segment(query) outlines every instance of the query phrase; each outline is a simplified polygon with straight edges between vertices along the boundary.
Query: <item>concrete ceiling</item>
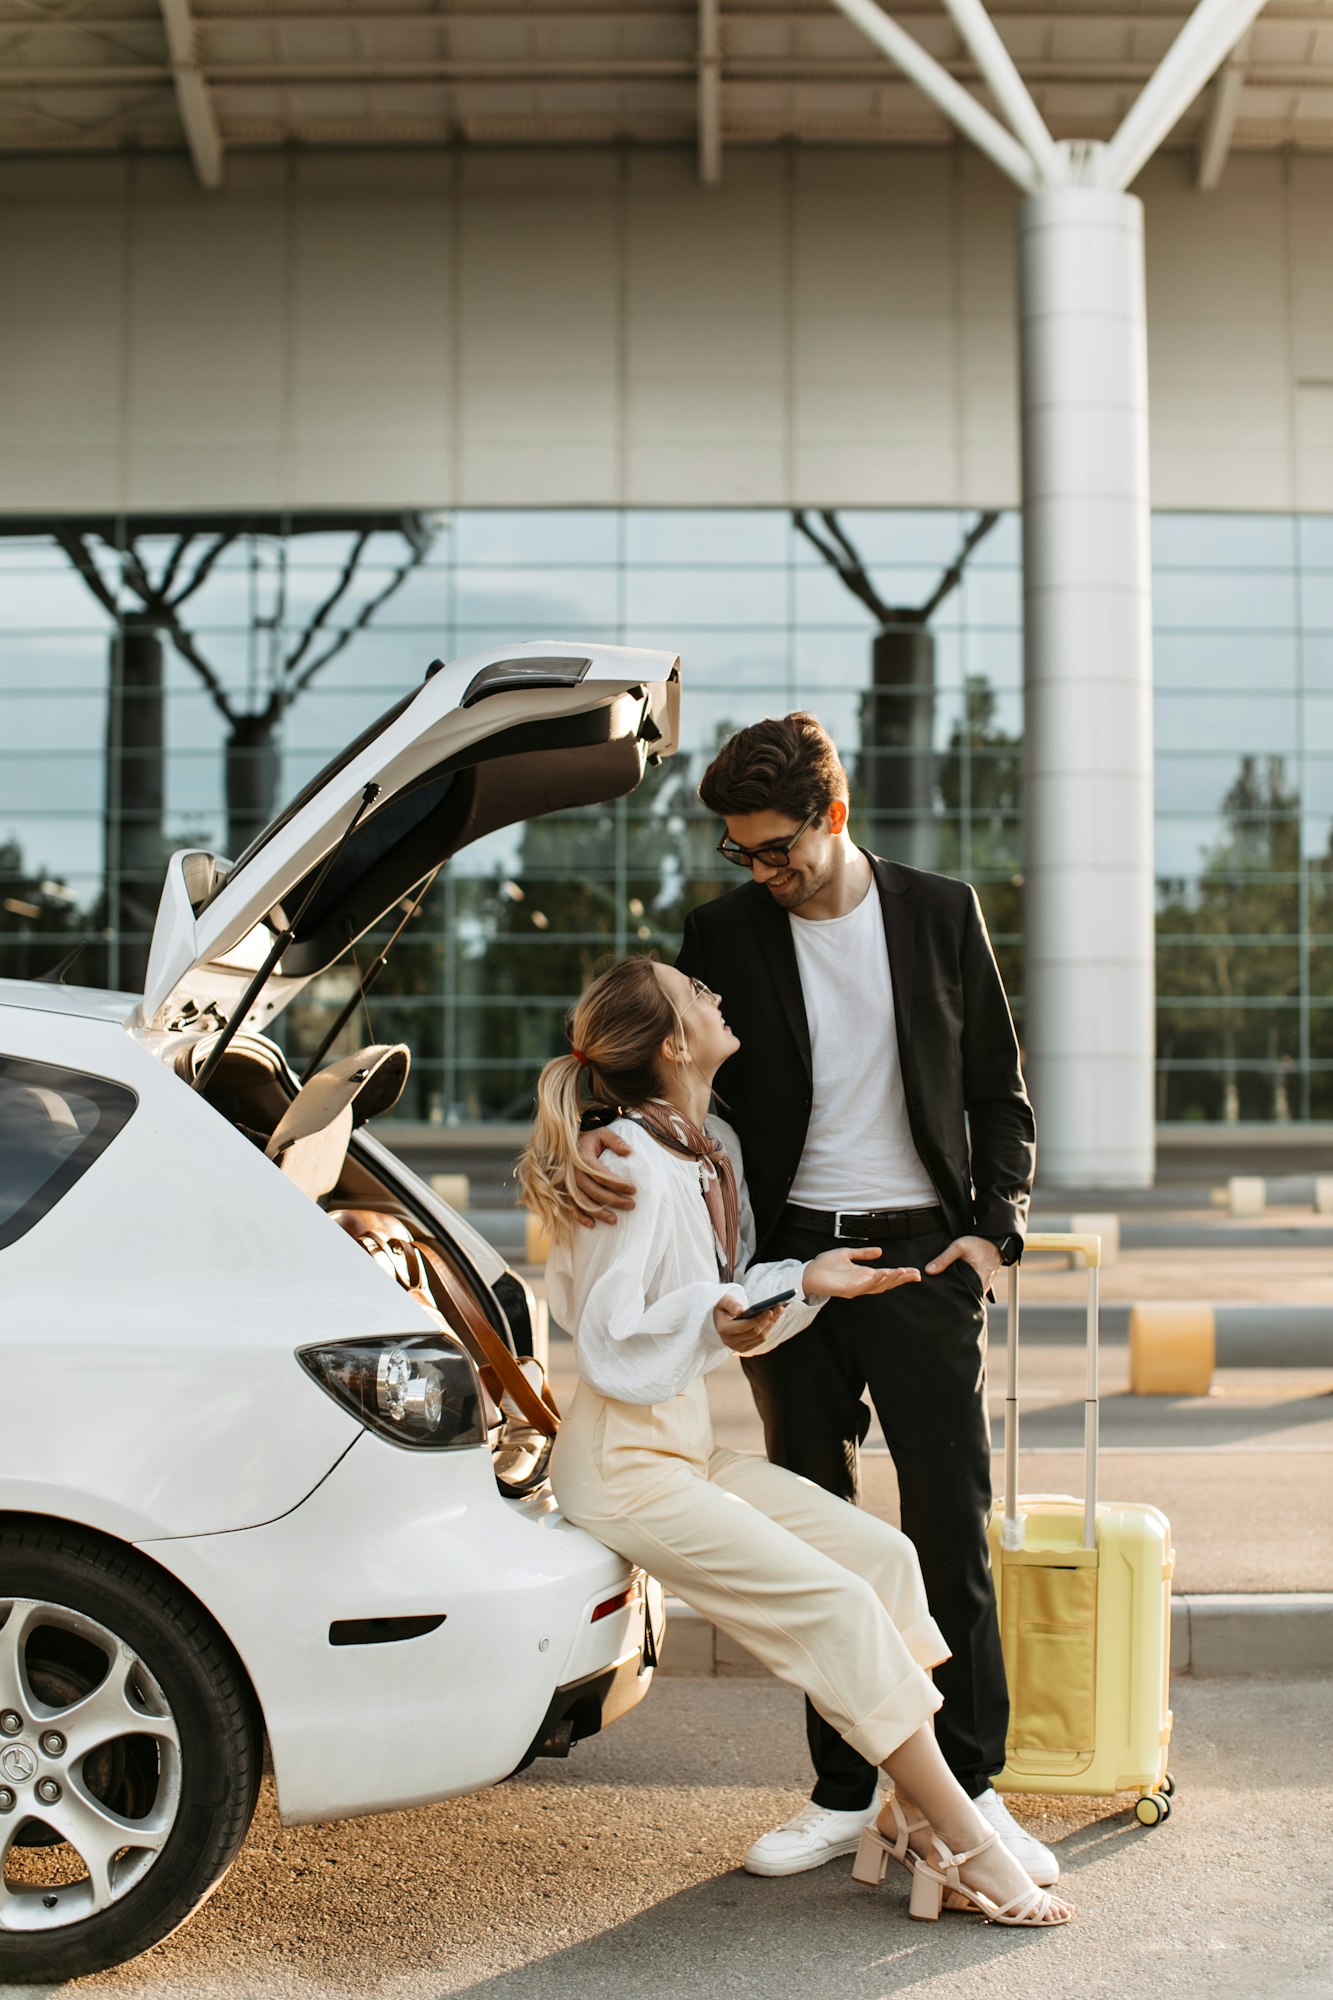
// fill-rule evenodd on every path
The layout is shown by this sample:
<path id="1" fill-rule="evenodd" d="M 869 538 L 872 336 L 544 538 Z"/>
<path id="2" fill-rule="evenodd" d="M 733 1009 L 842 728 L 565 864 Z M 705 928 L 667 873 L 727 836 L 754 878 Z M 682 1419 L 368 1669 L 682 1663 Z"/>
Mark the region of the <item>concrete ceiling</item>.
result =
<path id="1" fill-rule="evenodd" d="M 371 0 L 0 0 L 0 153 L 188 147 L 206 186 L 223 182 L 229 152 L 300 145 L 312 147 L 638 143 L 697 145 L 711 179 L 729 147 L 785 143 L 932 146 L 954 143 L 953 127 L 827 0 L 781 6 L 740 0 Z M 1055 138 L 1109 139 L 1191 11 L 1192 0 L 992 0 L 990 13 Z M 1236 53 L 1186 111 L 1167 144 L 1201 151 L 1203 184 L 1216 180 L 1227 150 L 1333 149 L 1333 0 L 1269 0 Z M 940 0 L 888 0 L 888 12 L 959 79 L 989 103 L 986 88 Z"/>

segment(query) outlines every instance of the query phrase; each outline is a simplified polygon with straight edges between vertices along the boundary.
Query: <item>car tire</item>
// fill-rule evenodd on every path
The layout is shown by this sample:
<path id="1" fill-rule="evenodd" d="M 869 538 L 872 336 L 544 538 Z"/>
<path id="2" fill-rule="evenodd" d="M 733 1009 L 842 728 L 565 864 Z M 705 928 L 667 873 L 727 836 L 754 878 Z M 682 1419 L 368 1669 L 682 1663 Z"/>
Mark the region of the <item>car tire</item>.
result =
<path id="1" fill-rule="evenodd" d="M 68 1980 L 123 1963 L 175 1930 L 221 1881 L 242 1845 L 253 1814 L 261 1772 L 262 1726 L 248 1681 L 226 1639 L 195 1600 L 133 1550 L 81 1530 L 11 1521 L 0 1527 L 0 1985 Z"/>

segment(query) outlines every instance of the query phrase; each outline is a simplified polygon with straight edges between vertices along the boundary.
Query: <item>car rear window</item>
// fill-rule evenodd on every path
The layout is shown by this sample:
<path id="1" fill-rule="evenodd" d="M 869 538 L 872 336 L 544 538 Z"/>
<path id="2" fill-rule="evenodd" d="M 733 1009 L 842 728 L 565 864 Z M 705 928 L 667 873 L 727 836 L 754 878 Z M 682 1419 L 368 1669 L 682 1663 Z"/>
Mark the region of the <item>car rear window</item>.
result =
<path id="1" fill-rule="evenodd" d="M 129 1088 L 83 1073 L 15 1058 L 0 1057 L 0 1250 L 9 1246 L 45 1216 L 96 1160 L 126 1123 L 138 1100 Z"/>

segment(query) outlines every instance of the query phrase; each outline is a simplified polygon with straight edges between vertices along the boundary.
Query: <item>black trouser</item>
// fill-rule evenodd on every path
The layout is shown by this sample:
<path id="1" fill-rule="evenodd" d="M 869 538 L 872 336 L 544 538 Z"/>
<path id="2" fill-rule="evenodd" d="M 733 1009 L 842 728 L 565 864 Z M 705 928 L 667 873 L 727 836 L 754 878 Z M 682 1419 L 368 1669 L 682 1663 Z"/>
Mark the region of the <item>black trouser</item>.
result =
<path id="1" fill-rule="evenodd" d="M 953 1656 L 933 1674 L 944 1700 L 935 1725 L 942 1753 L 966 1792 L 980 1794 L 1003 1764 L 1009 1707 L 985 1530 L 991 1502 L 990 1433 L 985 1396 L 985 1318 L 980 1280 L 961 1259 L 943 1273 L 883 1294 L 826 1303 L 813 1325 L 772 1352 L 743 1363 L 764 1425 L 768 1458 L 854 1503 L 858 1500 L 858 1449 L 870 1421 L 861 1393 L 868 1389 L 898 1473 L 902 1528 L 917 1548 L 930 1607 Z M 875 1796 L 876 1772 L 807 1702 L 807 1735 L 817 1775 L 814 1803 L 837 1810 L 861 1810 Z M 921 1268 L 952 1240 L 946 1230 L 883 1242 L 883 1265 Z M 784 1221 L 764 1256 L 808 1259 L 845 1241 Z"/>

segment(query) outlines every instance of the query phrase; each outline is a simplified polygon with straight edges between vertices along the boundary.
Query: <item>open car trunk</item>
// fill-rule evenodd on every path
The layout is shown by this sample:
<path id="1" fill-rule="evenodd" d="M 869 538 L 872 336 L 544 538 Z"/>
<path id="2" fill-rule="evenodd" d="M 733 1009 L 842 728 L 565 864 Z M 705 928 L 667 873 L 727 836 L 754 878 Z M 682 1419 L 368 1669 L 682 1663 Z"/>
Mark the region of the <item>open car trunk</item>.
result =
<path id="1" fill-rule="evenodd" d="M 298 1085 L 283 1053 L 262 1031 L 290 1000 L 453 855 L 488 832 L 544 812 L 621 797 L 638 785 L 646 765 L 674 752 L 678 742 L 679 663 L 672 655 L 620 647 L 541 644 L 432 667 L 423 685 L 395 705 L 306 786 L 236 862 L 194 850 L 173 855 L 161 899 L 143 999 L 125 1025 L 258 1147 L 374 1256 L 390 1281 L 406 1287 L 467 1348 L 488 1391 L 489 1433 L 500 1490 L 520 1495 L 541 1480 L 548 1451 L 496 1383 L 531 1349 L 531 1294 L 463 1227 L 384 1151 L 357 1136 L 366 1119 L 394 1102 L 407 1076 L 409 1050 L 371 1049 L 316 1070 Z"/>
<path id="2" fill-rule="evenodd" d="M 138 1035 L 210 1034 L 223 1027 L 259 1029 L 442 863 L 485 834 L 556 809 L 604 802 L 634 790 L 647 766 L 677 749 L 680 663 L 670 654 L 615 646 L 542 643 L 432 667 L 424 684 L 393 707 L 308 784 L 236 862 L 194 850 L 172 856 L 159 908 L 142 1002 L 126 1024 Z M 259 993 L 250 993 L 256 974 L 288 931 L 284 948 Z"/>

